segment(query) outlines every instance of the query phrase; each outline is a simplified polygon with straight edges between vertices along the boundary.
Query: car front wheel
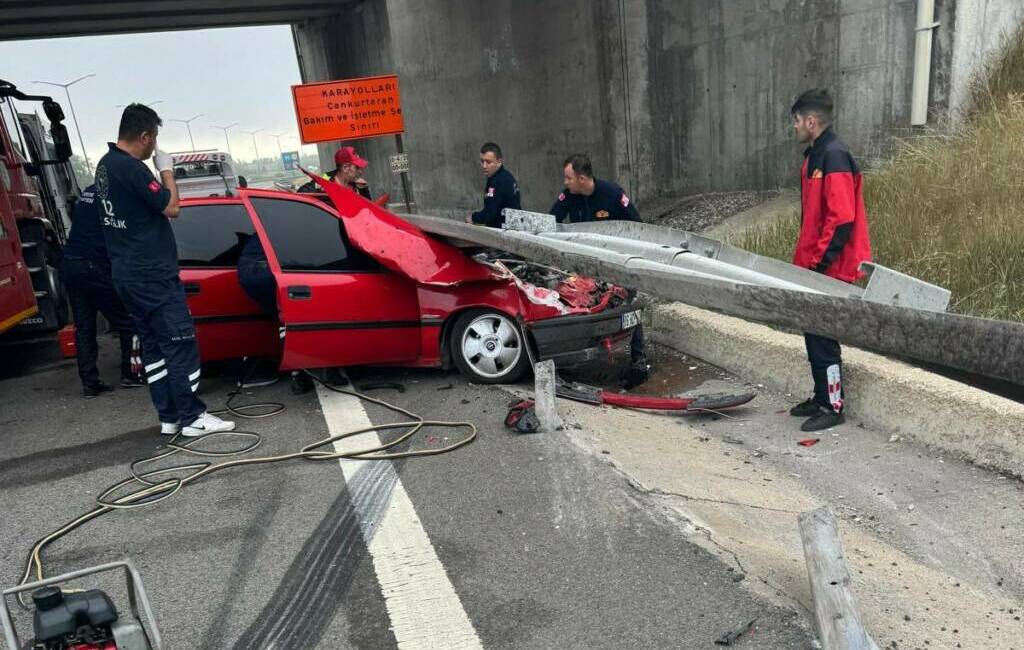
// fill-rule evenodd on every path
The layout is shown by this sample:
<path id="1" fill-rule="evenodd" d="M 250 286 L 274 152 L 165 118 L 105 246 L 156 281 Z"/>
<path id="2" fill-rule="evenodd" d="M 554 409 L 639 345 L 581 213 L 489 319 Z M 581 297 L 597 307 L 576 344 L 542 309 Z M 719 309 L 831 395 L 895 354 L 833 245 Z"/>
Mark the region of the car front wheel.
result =
<path id="1" fill-rule="evenodd" d="M 495 311 L 472 311 L 461 315 L 452 328 L 450 347 L 455 364 L 464 375 L 477 383 L 513 383 L 523 376 L 530 364 L 526 343 L 519 327 L 505 314 Z"/>

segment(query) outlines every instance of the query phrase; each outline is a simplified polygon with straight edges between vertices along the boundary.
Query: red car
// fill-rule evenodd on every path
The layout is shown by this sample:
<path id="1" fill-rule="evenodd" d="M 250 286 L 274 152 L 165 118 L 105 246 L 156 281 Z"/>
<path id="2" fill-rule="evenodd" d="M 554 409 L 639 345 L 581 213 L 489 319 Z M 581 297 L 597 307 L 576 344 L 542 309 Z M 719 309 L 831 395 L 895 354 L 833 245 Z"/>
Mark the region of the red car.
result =
<path id="1" fill-rule="evenodd" d="M 235 197 L 184 199 L 180 217 L 171 220 L 177 240 L 182 279 L 196 327 L 203 362 L 246 356 L 280 357 L 282 370 L 367 365 L 457 368 L 475 382 L 494 383 L 515 381 L 531 367 L 531 360 L 552 358 L 562 367 L 605 356 L 639 323 L 639 311 L 625 290 L 518 260 L 501 260 L 501 254 L 471 253 L 427 235 L 401 218 L 332 183 L 329 196 L 243 189 Z M 251 236 L 259 236 L 278 286 L 278 317 L 267 316 L 243 291 L 236 276 L 239 253 Z"/>

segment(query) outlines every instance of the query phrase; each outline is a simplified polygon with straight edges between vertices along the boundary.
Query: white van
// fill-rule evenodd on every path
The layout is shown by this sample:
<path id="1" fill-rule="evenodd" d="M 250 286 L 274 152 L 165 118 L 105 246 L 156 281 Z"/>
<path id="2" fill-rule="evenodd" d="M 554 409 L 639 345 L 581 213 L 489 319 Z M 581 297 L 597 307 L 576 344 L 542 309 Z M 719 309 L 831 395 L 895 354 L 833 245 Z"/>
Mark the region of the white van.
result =
<path id="1" fill-rule="evenodd" d="M 206 151 L 173 153 L 174 174 L 180 198 L 222 196 L 232 196 L 237 193 L 238 180 L 230 154 L 219 151 Z"/>

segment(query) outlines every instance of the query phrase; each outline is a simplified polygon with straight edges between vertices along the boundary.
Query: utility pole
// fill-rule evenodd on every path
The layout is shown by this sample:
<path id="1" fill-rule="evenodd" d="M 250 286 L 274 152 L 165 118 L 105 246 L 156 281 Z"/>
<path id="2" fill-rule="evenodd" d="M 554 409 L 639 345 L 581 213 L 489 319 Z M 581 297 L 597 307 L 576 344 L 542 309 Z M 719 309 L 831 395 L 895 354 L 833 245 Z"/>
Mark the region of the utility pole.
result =
<path id="1" fill-rule="evenodd" d="M 240 123 L 236 122 L 226 126 L 212 126 L 211 128 L 221 129 L 224 133 L 225 140 L 228 153 L 233 157 L 230 145 L 228 134 L 228 130 L 238 125 Z"/>
<path id="2" fill-rule="evenodd" d="M 266 130 L 262 128 L 252 131 L 241 131 L 244 133 L 251 135 L 255 154 L 256 156 L 257 172 L 262 171 L 260 159 L 256 138 L 256 134 Z"/>
<path id="3" fill-rule="evenodd" d="M 190 123 L 200 117 L 204 116 L 204 114 L 198 114 L 186 120 L 180 119 L 168 118 L 168 121 L 175 122 L 184 123 L 188 131 L 189 136 L 191 145 L 191 150 L 194 151 L 196 150 L 190 126 Z"/>
<path id="4" fill-rule="evenodd" d="M 49 85 L 60 87 L 64 89 L 79 139 L 87 169 L 91 171 L 92 167 L 88 157 L 80 129 L 77 120 L 72 101 L 70 96 L 69 87 L 85 79 L 95 76 L 95 73 L 89 73 L 70 82 L 65 83 L 61 83 L 46 81 L 33 81 L 33 83 Z"/>

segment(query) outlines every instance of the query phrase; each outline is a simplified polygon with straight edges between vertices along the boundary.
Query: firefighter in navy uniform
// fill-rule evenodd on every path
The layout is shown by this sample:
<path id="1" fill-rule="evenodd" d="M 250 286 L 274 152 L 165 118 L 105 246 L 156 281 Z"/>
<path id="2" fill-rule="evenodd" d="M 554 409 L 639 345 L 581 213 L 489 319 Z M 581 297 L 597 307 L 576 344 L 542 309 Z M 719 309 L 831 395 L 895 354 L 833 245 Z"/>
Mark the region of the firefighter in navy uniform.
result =
<path id="1" fill-rule="evenodd" d="M 560 222 L 576 223 L 594 221 L 617 220 L 641 221 L 635 206 L 622 188 L 612 182 L 596 179 L 593 175 L 592 164 L 588 156 L 581 154 L 575 154 L 566 159 L 563 166 L 565 188 L 549 211 Z"/>
<path id="2" fill-rule="evenodd" d="M 595 178 L 589 157 L 583 154 L 575 154 L 568 157 L 563 164 L 564 188 L 549 212 L 560 222 L 574 223 L 613 220 L 641 221 L 635 205 L 621 187 L 614 183 Z M 638 324 L 633 331 L 631 342 L 631 363 L 627 384 L 636 385 L 646 381 L 650 368 L 645 353 L 645 344 L 642 324 Z M 631 297 L 636 290 L 630 290 Z"/>
<path id="3" fill-rule="evenodd" d="M 196 394 L 200 378 L 200 361 L 193 322 L 179 277 L 176 242 L 168 219 L 177 217 L 180 211 L 171 157 L 156 148 L 158 129 L 162 122 L 152 108 L 136 103 L 125 108 L 120 123 L 117 144 L 111 143 L 96 169 L 96 195 L 115 286 L 133 320 L 137 332 L 141 340 L 144 372 L 161 425 L 161 434 L 194 437 L 216 432 L 233 430 L 234 425 L 208 413 L 205 405 Z M 152 157 L 161 177 L 159 182 L 143 162 Z"/>
<path id="4" fill-rule="evenodd" d="M 484 199 L 484 204 L 482 210 L 472 213 L 466 222 L 497 228 L 501 227 L 504 222 L 503 209 L 508 208 L 517 210 L 521 208 L 519 188 L 514 177 L 503 165 L 503 157 L 501 149 L 496 143 L 490 142 L 483 144 L 480 150 L 480 164 L 483 172 L 486 177 Z"/>
<path id="5" fill-rule="evenodd" d="M 100 217 L 94 199 L 95 185 L 85 189 L 77 200 L 72 215 L 72 228 L 65 247 L 60 267 L 61 280 L 69 291 L 75 326 L 76 359 L 84 397 L 91 398 L 112 389 L 100 380 L 96 364 L 98 354 L 96 314 L 102 313 L 112 328 L 120 334 L 120 385 L 123 389 L 145 385 L 133 370 L 131 361 L 134 330 L 131 319 L 113 285 L 110 264 L 103 235 Z"/>
<path id="6" fill-rule="evenodd" d="M 798 142 L 808 145 L 801 170 L 801 229 L 794 253 L 793 264 L 851 283 L 863 276 L 859 264 L 872 259 L 862 191 L 862 175 L 848 148 L 832 130 L 833 100 L 825 89 L 814 89 L 803 93 L 792 106 L 791 113 Z M 844 397 L 842 382 L 841 348 L 838 342 L 829 338 L 807 333 L 805 339 L 814 386 L 812 397 L 791 409 L 791 415 L 808 418 L 800 428 L 804 431 L 816 431 L 843 423 Z"/>

